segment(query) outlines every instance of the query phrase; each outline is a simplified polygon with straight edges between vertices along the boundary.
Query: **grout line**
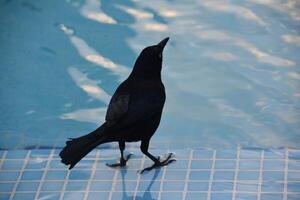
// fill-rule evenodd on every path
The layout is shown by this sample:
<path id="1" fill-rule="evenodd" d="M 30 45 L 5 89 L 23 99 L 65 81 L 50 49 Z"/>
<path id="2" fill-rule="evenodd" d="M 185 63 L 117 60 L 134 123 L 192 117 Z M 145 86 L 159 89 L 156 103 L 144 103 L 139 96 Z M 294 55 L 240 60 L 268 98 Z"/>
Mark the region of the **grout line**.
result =
<path id="1" fill-rule="evenodd" d="M 61 193 L 60 196 L 59 200 L 62 200 L 64 197 L 66 189 L 67 184 L 69 179 L 70 173 L 71 170 L 67 169 L 67 173 L 65 178 L 64 181 L 62 189 L 60 192 Z M 53 171 L 52 168 L 51 171 Z M 49 181 L 48 179 L 47 181 Z"/>
<path id="2" fill-rule="evenodd" d="M 113 192 L 115 191 L 116 183 L 117 185 L 117 180 L 119 169 L 115 169 L 114 177 L 113 177 L 111 190 L 110 190 L 109 194 L 109 198 L 107 199 L 112 200 Z"/>
<path id="3" fill-rule="evenodd" d="M 186 198 L 187 193 L 188 189 L 188 183 L 191 170 L 191 166 L 193 155 L 193 151 L 191 148 L 189 156 L 188 166 L 185 179 L 184 182 L 185 180 L 185 184 L 183 194 L 183 198 L 181 199 L 185 200 Z"/>
<path id="4" fill-rule="evenodd" d="M 259 158 L 240 158 L 240 160 L 246 161 L 257 161 L 261 159 Z M 285 161 L 285 159 L 283 158 L 265 158 L 264 160 L 272 161 L 276 160 L 277 161 Z M 236 159 L 232 158 L 217 158 L 214 160 L 218 161 L 217 160 L 223 161 L 227 160 L 231 160 L 232 161 Z M 212 160 L 212 158 L 194 158 L 191 160 L 197 160 L 195 161 L 202 160 Z M 23 158 L 7 158 L 5 160 L 19 160 L 21 161 L 25 159 Z M 83 159 L 87 160 L 93 160 L 96 158 L 94 157 L 88 157 Z M 53 157 L 52 160 L 59 160 L 61 159 L 57 157 Z M 138 160 L 141 158 L 132 158 L 129 160 Z M 112 157 L 110 157 L 105 157 L 102 159 L 108 159 Z M 177 160 L 184 160 L 188 161 L 188 159 L 180 159 L 180 158 Z M 45 157 L 43 157 L 40 159 L 45 159 Z M 0 161 L 4 159 L 2 159 L 0 158 Z M 35 158 L 37 157 L 33 157 L 33 159 Z"/>
<path id="5" fill-rule="evenodd" d="M 95 174 L 97 169 L 96 164 L 97 166 L 98 157 L 99 159 L 100 151 L 98 150 L 96 150 L 96 153 L 95 160 L 92 167 L 92 171 L 86 187 L 84 198 L 84 200 L 87 200 L 88 198 L 89 190 L 90 192 L 91 183 Z"/>
<path id="6" fill-rule="evenodd" d="M 255 180 L 237 180 L 236 183 L 245 183 L 249 184 L 253 183 L 257 183 L 257 181 Z M 230 182 L 234 183 L 234 180 L 228 179 L 226 180 L 212 180 L 215 182 L 222 183 L 226 183 Z M 284 185 L 284 179 L 283 181 L 277 180 L 267 180 L 269 181 L 264 181 L 268 183 L 273 183 L 274 181 L 277 183 L 283 183 Z M 62 179 L 50 179 L 52 180 L 47 180 L 47 182 L 62 182 Z M 205 180 L 187 180 L 190 182 L 203 182 L 207 183 L 209 181 Z M 111 181 L 113 180 L 105 179 L 95 179 L 95 181 L 102 181 L 104 182 Z M 39 182 L 39 180 L 22 180 L 22 182 Z M 0 181 L 0 183 L 13 183 L 16 181 Z M 177 182 L 181 180 L 175 179 L 173 180 L 171 179 L 166 181 L 171 182 Z M 73 182 L 79 182 L 84 181 L 86 180 L 70 180 Z M 299 181 L 291 181 L 293 180 L 287 182 L 292 183 L 300 183 L 300 179 Z M 132 182 L 136 181 L 137 180 L 129 179 L 125 181 Z M 145 181 L 150 181 L 150 179 L 145 179 Z M 154 180 L 154 182 L 159 182 L 159 180 Z M 182 181 L 184 181 L 183 179 Z"/>
<path id="7" fill-rule="evenodd" d="M 10 200 L 12 200 L 16 192 L 17 187 L 20 181 L 23 174 L 25 168 L 29 160 L 30 156 L 31 150 L 28 150 L 25 158 L 24 159 L 23 164 L 17 179 L 15 183 L 12 191 L 10 196 Z"/>
<path id="8" fill-rule="evenodd" d="M 68 168 L 67 172 L 66 177 L 65 177 L 63 186 L 61 191 L 60 198 L 58 199 L 62 200 L 65 194 L 67 184 L 69 179 L 70 171 Z M 49 181 L 51 180 L 46 180 Z"/>
<path id="9" fill-rule="evenodd" d="M 136 185 L 133 196 L 135 200 L 136 199 L 137 194 L 140 183 L 141 177 L 140 171 L 136 172 L 138 173 L 137 182 L 136 180 Z M 143 155 L 141 160 L 140 169 L 142 170 L 144 167 L 145 159 L 145 155 Z"/>
<path id="10" fill-rule="evenodd" d="M 235 172 L 235 169 L 229 169 L 217 168 L 219 169 L 215 169 L 215 171 L 220 171 Z M 257 172 L 260 170 L 258 169 L 242 169 L 239 171 L 248 172 Z M 77 168 L 74 170 L 81 171 L 90 171 L 93 169 L 91 168 Z M 281 169 L 274 170 L 268 169 L 263 171 L 272 172 L 283 172 L 284 170 L 285 169 L 279 170 Z M 192 169 L 192 171 L 206 171 L 211 169 L 209 168 L 205 168 L 201 169 Z M 0 170 L 2 172 L 18 172 L 21 170 L 19 169 L 17 170 Z M 38 168 L 40 169 L 24 169 L 27 171 L 40 171 L 44 169 L 42 168 Z M 185 171 L 188 169 L 168 169 L 168 171 Z M 66 170 L 62 168 L 60 169 L 50 168 L 52 172 L 53 171 L 64 171 Z M 291 172 L 300 173 L 300 170 L 294 170 L 293 171 L 292 169 L 287 171 Z M 129 171 L 137 170 L 141 170 L 138 168 L 131 168 L 133 169 L 129 169 Z M 110 170 L 104 169 L 99 169 L 98 170 L 104 171 L 108 171 Z M 0 182 L 4 182 L 2 181 L 0 180 Z M 25 179 L 24 181 L 26 181 Z"/>
<path id="11" fill-rule="evenodd" d="M 163 190 L 163 185 L 165 180 L 166 170 L 167 167 L 165 166 L 163 166 L 162 169 L 163 170 L 161 179 L 160 186 L 158 193 L 158 200 L 162 199 L 161 198 L 161 194 Z"/>
<path id="12" fill-rule="evenodd" d="M 4 160 L 7 160 L 5 158 L 7 154 L 8 151 L 6 149 L 3 153 L 1 160 L 0 158 L 0 171 L 4 171 L 2 170 L 1 169 L 4 162 Z"/>
<path id="13" fill-rule="evenodd" d="M 219 169 L 215 169 L 215 171 L 220 171 L 235 172 L 235 169 L 229 169 L 217 168 Z M 248 172 L 257 172 L 260 170 L 258 169 L 242 169 L 239 171 Z M 81 171 L 90 171 L 93 169 L 91 168 L 79 168 L 79 167 L 74 170 Z M 279 170 L 281 169 L 274 170 L 268 169 L 263 171 L 272 172 L 283 172 L 284 170 L 285 169 Z M 192 169 L 192 171 L 206 171 L 211 169 L 209 168 L 205 168 L 201 169 Z M 19 169 L 17 170 L 0 170 L 2 172 L 18 172 L 21 170 Z M 36 169 L 24 169 L 27 171 L 40 171 L 44 169 L 42 168 Z M 168 171 L 185 171 L 188 169 L 168 169 Z M 63 168 L 59 169 L 51 168 L 50 167 L 51 171 L 65 171 L 65 169 Z M 294 170 L 293 171 L 292 169 L 287 171 L 291 172 L 300 173 L 300 170 Z M 129 169 L 129 171 L 137 170 L 141 170 L 138 168 L 131 168 L 133 169 Z M 106 169 L 97 169 L 103 171 L 109 171 Z M 2 181 L 0 180 L 0 182 L 4 182 Z M 26 181 L 25 179 L 24 181 Z"/>
<path id="14" fill-rule="evenodd" d="M 260 200 L 261 198 L 261 193 L 263 177 L 263 172 L 264 156 L 264 151 L 263 149 L 261 153 L 260 164 L 259 174 L 258 183 L 258 187 L 257 196 L 257 200 Z"/>
<path id="15" fill-rule="evenodd" d="M 236 192 L 237 188 L 238 176 L 239 171 L 240 157 L 240 147 L 239 145 L 237 151 L 236 164 L 235 168 L 234 172 L 235 171 L 233 183 L 233 189 L 232 200 L 236 200 Z"/>
<path id="16" fill-rule="evenodd" d="M 209 184 L 208 187 L 207 196 L 207 200 L 210 200 L 211 198 L 211 191 L 213 178 L 215 169 L 215 162 L 216 158 L 215 160 L 216 156 L 216 150 L 213 150 L 213 154 L 212 165 L 211 169 L 210 176 L 208 183 Z"/>
<path id="17" fill-rule="evenodd" d="M 284 192 L 279 192 L 272 191 L 268 192 L 262 192 L 262 194 L 284 194 Z M 213 191 L 213 193 L 220 193 L 225 194 L 223 193 L 230 194 L 233 192 L 229 190 L 226 191 Z M 34 193 L 37 191 L 18 191 L 17 193 L 19 194 Z M 58 193 L 62 191 L 60 190 L 52 190 L 50 191 L 44 191 L 42 192 L 53 193 Z M 250 194 L 257 194 L 257 192 L 249 191 L 241 191 L 241 193 Z M 91 190 L 88 192 L 108 192 L 110 191 L 104 190 Z M 207 193 L 207 191 L 204 191 L 200 190 L 198 191 L 189 191 L 189 193 L 196 193 L 200 192 L 203 193 Z M 176 190 L 164 190 L 164 192 L 172 192 L 177 193 L 180 191 Z M 83 193 L 86 191 L 84 190 L 77 190 L 75 191 L 69 191 L 72 192 L 79 193 Z M 293 194 L 300 195 L 300 192 L 289 192 L 286 194 Z M 11 192 L 1 192 L 1 194 L 11 194 Z M 139 190 L 136 192 L 140 192 L 142 193 L 146 191 L 142 190 Z M 134 190 L 125 190 L 128 192 L 134 192 Z M 150 192 L 159 192 L 159 190 L 153 190 Z M 118 192 L 122 192 L 122 190 L 115 190 Z"/>
<path id="18" fill-rule="evenodd" d="M 284 176 L 284 194 L 283 192 L 284 198 L 282 199 L 287 200 L 288 186 L 288 170 L 289 172 L 288 168 L 289 156 L 288 158 L 289 154 L 289 153 L 288 149 L 286 149 L 285 154 L 285 161 Z"/>
<path id="19" fill-rule="evenodd" d="M 38 190 L 37 188 L 36 194 L 34 199 L 38 199 L 39 197 L 40 192 L 42 187 L 42 183 L 44 182 L 46 175 L 48 172 L 49 166 L 50 168 L 50 163 L 54 155 L 55 149 L 52 149 L 50 152 L 43 174 L 41 179 L 39 183 Z"/>

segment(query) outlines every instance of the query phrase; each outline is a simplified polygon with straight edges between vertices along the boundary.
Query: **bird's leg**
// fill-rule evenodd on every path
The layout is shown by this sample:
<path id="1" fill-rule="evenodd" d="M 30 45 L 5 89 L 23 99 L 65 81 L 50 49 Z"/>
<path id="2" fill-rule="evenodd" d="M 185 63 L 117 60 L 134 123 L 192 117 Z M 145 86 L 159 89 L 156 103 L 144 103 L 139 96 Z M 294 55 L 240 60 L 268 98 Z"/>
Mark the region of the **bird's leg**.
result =
<path id="1" fill-rule="evenodd" d="M 127 161 L 129 160 L 132 155 L 132 154 L 127 155 L 125 159 L 123 154 L 125 147 L 125 141 L 119 141 L 119 147 L 121 154 L 120 163 L 108 164 L 106 164 L 107 166 L 112 167 L 122 167 L 126 166 Z"/>
<path id="2" fill-rule="evenodd" d="M 145 140 L 147 141 L 142 141 L 141 144 L 140 148 L 142 152 L 154 162 L 154 164 L 150 167 L 146 168 L 141 171 L 141 173 L 144 173 L 145 171 L 149 171 L 155 168 L 165 166 L 172 162 L 176 161 L 175 159 L 171 159 L 173 154 L 171 153 L 170 152 L 168 156 L 165 160 L 161 161 L 160 162 L 160 157 L 157 158 L 153 156 L 153 155 L 148 152 L 149 142 L 149 140 Z"/>

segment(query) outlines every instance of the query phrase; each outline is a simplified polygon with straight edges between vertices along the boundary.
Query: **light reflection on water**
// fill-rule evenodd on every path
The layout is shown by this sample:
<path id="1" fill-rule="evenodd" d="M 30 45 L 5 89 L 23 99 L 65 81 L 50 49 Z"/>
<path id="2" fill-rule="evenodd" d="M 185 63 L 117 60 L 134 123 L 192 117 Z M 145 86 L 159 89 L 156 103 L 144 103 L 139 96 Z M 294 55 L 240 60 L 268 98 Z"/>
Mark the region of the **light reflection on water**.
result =
<path id="1" fill-rule="evenodd" d="M 237 145 L 267 147 L 299 147 L 300 137 L 300 110 L 299 106 L 300 90 L 299 49 L 300 45 L 300 4 L 296 1 L 264 1 L 260 0 L 238 1 L 171 1 L 120 1 L 110 2 L 95 0 L 67 0 L 69 1 L 29 2 L 1 1 L 0 13 L 0 41 L 3 46 L 0 50 L 1 78 L 1 103 L 0 148 L 21 148 L 32 145 L 45 146 L 62 146 L 67 137 L 74 137 L 89 132 L 103 122 L 107 104 L 116 87 L 129 73 L 137 55 L 145 46 L 154 44 L 167 36 L 172 37 L 164 53 L 164 65 L 162 75 L 167 91 L 167 100 L 161 125 L 153 139 L 152 146 L 159 146 L 163 141 L 164 147 L 198 147 L 229 148 Z"/>

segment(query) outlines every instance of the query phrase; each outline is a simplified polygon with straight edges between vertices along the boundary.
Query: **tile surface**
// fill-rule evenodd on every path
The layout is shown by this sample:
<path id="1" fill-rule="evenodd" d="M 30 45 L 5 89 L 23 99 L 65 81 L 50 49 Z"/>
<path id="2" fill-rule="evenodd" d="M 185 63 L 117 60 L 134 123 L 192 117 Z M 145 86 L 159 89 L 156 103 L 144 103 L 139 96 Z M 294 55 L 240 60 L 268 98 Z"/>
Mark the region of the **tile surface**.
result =
<path id="1" fill-rule="evenodd" d="M 142 155 L 137 148 L 129 151 L 136 153 L 125 168 L 110 169 L 106 164 L 117 161 L 119 157 L 119 150 L 95 150 L 80 162 L 72 171 L 68 171 L 66 166 L 61 164 L 58 155 L 60 149 L 42 149 L 10 151 L 1 151 L 0 168 L 0 200 L 27 199 L 81 199 L 85 200 L 94 199 L 124 200 L 135 199 L 168 199 L 224 200 L 228 199 L 232 200 L 298 200 L 300 196 L 300 150 L 292 149 L 267 150 L 255 149 L 237 149 L 228 150 L 179 150 L 175 157 L 177 161 L 165 167 L 141 174 L 140 170 L 152 164 L 150 160 Z M 154 150 L 157 155 L 165 156 L 164 151 Z"/>

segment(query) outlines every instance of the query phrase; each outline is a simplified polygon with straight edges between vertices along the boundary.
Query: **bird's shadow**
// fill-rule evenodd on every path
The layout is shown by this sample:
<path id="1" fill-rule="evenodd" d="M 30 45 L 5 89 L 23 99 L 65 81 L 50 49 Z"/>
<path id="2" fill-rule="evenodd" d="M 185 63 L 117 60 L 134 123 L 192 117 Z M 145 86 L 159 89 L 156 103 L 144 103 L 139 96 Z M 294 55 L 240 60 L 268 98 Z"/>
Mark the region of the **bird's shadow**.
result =
<path id="1" fill-rule="evenodd" d="M 151 192 L 151 188 L 154 182 L 157 178 L 159 174 L 161 169 L 160 168 L 156 168 L 152 178 L 149 184 L 144 192 L 142 196 L 136 195 L 134 196 L 128 195 L 126 189 L 125 176 L 127 172 L 127 169 L 123 169 L 121 170 L 122 184 L 122 200 L 134 200 L 132 199 L 139 200 L 154 200 L 156 199 L 152 197 Z"/>

